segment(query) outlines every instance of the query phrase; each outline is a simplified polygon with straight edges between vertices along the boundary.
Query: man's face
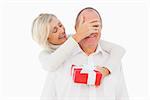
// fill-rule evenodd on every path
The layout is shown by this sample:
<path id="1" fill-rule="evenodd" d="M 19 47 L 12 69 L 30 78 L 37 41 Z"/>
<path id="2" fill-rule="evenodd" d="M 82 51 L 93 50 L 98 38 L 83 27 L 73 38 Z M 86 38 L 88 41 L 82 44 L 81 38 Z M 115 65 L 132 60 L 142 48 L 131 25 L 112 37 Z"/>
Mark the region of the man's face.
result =
<path id="1" fill-rule="evenodd" d="M 89 47 L 93 46 L 96 47 L 100 38 L 101 34 L 101 26 L 99 26 L 100 28 L 97 33 L 93 33 L 89 36 L 84 39 L 80 42 L 79 41 L 80 46 L 83 46 L 84 44 L 84 47 Z M 93 11 L 95 10 L 91 11 L 86 10 L 81 13 L 81 14 L 83 17 L 85 22 L 88 21 L 95 19 L 100 19 L 98 14 L 96 13 L 98 12 Z"/>

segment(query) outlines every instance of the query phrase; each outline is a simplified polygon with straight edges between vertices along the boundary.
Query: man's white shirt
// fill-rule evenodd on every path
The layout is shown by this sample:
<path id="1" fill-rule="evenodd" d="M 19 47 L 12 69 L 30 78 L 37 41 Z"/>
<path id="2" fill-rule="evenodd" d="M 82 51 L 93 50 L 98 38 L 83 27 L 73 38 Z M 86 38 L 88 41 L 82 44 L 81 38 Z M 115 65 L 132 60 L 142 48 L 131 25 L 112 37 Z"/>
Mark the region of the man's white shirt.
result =
<path id="1" fill-rule="evenodd" d="M 92 54 L 88 56 L 84 53 L 80 47 L 74 49 L 73 54 L 62 64 L 59 67 L 56 71 L 52 72 L 48 72 L 48 76 L 42 93 L 41 100 L 128 100 L 128 96 L 126 87 L 123 74 L 121 62 L 115 65 L 118 65 L 114 67 L 116 68 L 116 69 L 114 73 L 113 72 L 109 75 L 105 77 L 102 81 L 101 85 L 97 87 L 81 84 L 74 83 L 73 81 L 70 73 L 72 64 L 79 66 L 80 65 L 84 65 L 82 64 L 88 65 L 92 63 L 96 65 L 100 65 L 101 66 L 105 65 L 105 64 L 109 58 L 110 55 L 101 48 L 100 44 L 99 44 L 96 51 Z"/>

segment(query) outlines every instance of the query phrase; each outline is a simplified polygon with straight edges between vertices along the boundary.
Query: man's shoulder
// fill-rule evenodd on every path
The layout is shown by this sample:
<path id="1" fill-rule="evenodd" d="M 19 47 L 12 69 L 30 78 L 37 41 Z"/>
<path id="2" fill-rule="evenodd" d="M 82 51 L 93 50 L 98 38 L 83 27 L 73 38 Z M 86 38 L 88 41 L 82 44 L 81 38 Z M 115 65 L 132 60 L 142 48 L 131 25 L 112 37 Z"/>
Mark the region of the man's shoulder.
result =
<path id="1" fill-rule="evenodd" d="M 99 43 L 102 45 L 114 46 L 119 47 L 123 49 L 124 49 L 124 47 L 116 43 L 112 42 L 106 40 L 100 39 Z"/>
<path id="2" fill-rule="evenodd" d="M 119 51 L 123 53 L 127 52 L 126 51 L 124 47 L 120 46 L 120 45 L 109 41 L 103 40 L 101 39 L 99 42 L 99 43 L 103 49 L 107 49 L 107 51 L 111 51 L 113 49 L 117 51 Z"/>

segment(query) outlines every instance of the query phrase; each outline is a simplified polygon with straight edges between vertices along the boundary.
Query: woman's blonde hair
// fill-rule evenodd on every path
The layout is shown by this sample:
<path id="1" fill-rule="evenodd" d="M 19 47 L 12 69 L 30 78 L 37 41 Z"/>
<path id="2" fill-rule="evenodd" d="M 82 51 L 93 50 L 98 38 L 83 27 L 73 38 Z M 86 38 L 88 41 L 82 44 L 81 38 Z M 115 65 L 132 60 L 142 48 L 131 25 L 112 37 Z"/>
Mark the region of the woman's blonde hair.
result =
<path id="1" fill-rule="evenodd" d="M 45 48 L 49 48 L 49 44 L 48 39 L 49 34 L 52 33 L 52 27 L 50 25 L 51 21 L 55 18 L 57 18 L 55 15 L 51 14 L 50 14 L 44 13 L 46 14 L 41 14 L 33 21 L 32 28 L 32 36 L 33 40 L 34 40 L 40 45 Z"/>

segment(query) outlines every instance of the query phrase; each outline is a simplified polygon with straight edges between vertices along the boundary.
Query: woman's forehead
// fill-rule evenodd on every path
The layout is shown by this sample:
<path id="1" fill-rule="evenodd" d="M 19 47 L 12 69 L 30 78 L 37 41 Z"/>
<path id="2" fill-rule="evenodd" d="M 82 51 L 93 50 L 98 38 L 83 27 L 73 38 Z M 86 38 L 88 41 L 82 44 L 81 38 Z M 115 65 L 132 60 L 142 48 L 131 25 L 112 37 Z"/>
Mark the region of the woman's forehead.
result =
<path id="1" fill-rule="evenodd" d="M 53 20 L 49 23 L 53 26 L 57 26 L 60 22 L 61 23 L 59 19 L 55 18 L 53 18 Z"/>

